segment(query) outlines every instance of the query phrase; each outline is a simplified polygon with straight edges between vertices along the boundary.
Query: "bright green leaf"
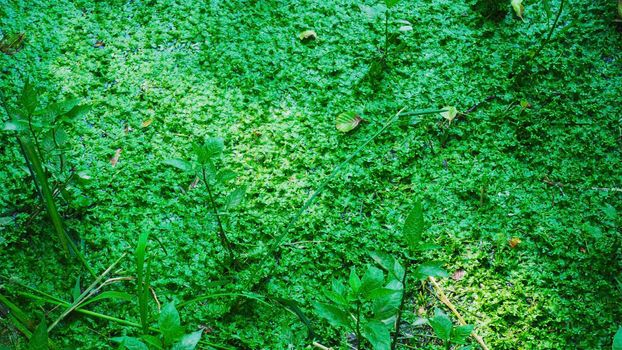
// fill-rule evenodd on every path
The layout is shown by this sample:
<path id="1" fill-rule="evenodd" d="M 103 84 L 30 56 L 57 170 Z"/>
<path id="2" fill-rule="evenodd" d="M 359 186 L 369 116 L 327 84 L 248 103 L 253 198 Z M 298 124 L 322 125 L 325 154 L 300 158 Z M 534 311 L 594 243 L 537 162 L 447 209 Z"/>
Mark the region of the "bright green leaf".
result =
<path id="1" fill-rule="evenodd" d="M 428 277 L 448 277 L 449 275 L 442 267 L 442 262 L 426 262 L 419 265 L 416 269 L 414 273 L 417 279 L 422 280 Z"/>
<path id="2" fill-rule="evenodd" d="M 446 119 L 449 123 L 450 124 L 455 118 L 458 114 L 458 111 L 456 107 L 454 106 L 447 106 L 443 108 L 444 111 L 440 113 L 442 117 Z"/>
<path id="3" fill-rule="evenodd" d="M 379 321 L 371 320 L 364 325 L 362 330 L 362 334 L 364 338 L 368 340 L 371 344 L 374 350 L 389 350 L 391 343 L 390 332 L 387 325 Z"/>
<path id="4" fill-rule="evenodd" d="M 387 8 L 390 8 L 389 9 L 393 7 L 398 3 L 399 3 L 400 0 L 385 0 L 385 5 L 386 3 Z"/>
<path id="5" fill-rule="evenodd" d="M 369 266 L 363 276 L 361 280 L 361 285 L 360 289 L 361 293 L 367 293 L 381 287 L 383 283 L 384 279 L 384 273 L 379 269 L 373 266 Z"/>
<path id="6" fill-rule="evenodd" d="M 192 171 L 192 165 L 190 162 L 177 158 L 173 158 L 171 159 L 167 159 L 162 162 L 164 164 L 172 166 L 183 171 L 188 172 Z"/>
<path id="7" fill-rule="evenodd" d="M 117 337 L 110 339 L 115 342 L 116 342 L 125 347 L 125 349 L 130 350 L 148 350 L 148 347 L 143 342 L 138 339 L 133 337 L 123 336 L 121 337 Z"/>
<path id="8" fill-rule="evenodd" d="M 178 311 L 177 311 L 173 302 L 166 304 L 162 309 L 160 313 L 158 324 L 163 337 L 166 344 L 170 344 L 179 339 L 183 334 L 183 329 L 181 325 L 180 317 Z"/>
<path id="9" fill-rule="evenodd" d="M 421 241 L 424 228 L 424 223 L 423 208 L 421 202 L 417 202 L 412 209 L 407 217 L 403 227 L 402 233 L 405 240 L 408 246 L 411 250 L 415 250 L 419 245 Z"/>
<path id="10" fill-rule="evenodd" d="M 202 330 L 201 330 L 185 335 L 180 339 L 180 341 L 176 343 L 172 346 L 171 350 L 194 350 L 201 338 Z"/>
<path id="11" fill-rule="evenodd" d="M 616 333 L 613 339 L 612 350 L 622 350 L 622 327 L 620 327 Z"/>
<path id="12" fill-rule="evenodd" d="M 336 126 L 337 130 L 342 131 L 340 132 L 346 133 L 355 129 L 359 125 L 362 120 L 362 118 L 352 111 L 348 111 L 340 114 L 336 117 Z"/>
<path id="13" fill-rule="evenodd" d="M 472 332 L 474 327 L 473 325 L 466 325 L 462 326 L 457 326 L 452 328 L 451 334 L 450 341 L 455 344 L 464 344 Z"/>
<path id="14" fill-rule="evenodd" d="M 316 312 L 319 316 L 325 319 L 332 325 L 336 327 L 350 327 L 351 322 L 351 318 L 349 313 L 336 306 L 329 304 L 317 302 L 313 304 Z"/>
<path id="15" fill-rule="evenodd" d="M 234 190 L 226 197 L 225 204 L 226 208 L 229 209 L 239 206 L 242 202 L 244 198 L 244 196 L 246 192 L 246 186 L 240 186 Z"/>
<path id="16" fill-rule="evenodd" d="M 48 349 L 48 340 L 47 323 L 44 317 L 41 321 L 35 330 L 32 334 L 29 340 L 28 346 L 28 350 L 43 350 Z"/>
<path id="17" fill-rule="evenodd" d="M 357 274 L 356 275 L 356 271 L 354 267 L 352 267 L 350 273 L 349 280 L 349 284 L 352 291 L 355 295 L 359 293 L 359 290 L 361 286 L 361 281 Z"/>
<path id="18" fill-rule="evenodd" d="M 429 324 L 433 329 L 435 333 L 441 340 L 446 341 L 450 341 L 451 333 L 453 325 L 451 321 L 447 315 L 441 311 L 437 309 L 434 317 L 428 320 Z"/>

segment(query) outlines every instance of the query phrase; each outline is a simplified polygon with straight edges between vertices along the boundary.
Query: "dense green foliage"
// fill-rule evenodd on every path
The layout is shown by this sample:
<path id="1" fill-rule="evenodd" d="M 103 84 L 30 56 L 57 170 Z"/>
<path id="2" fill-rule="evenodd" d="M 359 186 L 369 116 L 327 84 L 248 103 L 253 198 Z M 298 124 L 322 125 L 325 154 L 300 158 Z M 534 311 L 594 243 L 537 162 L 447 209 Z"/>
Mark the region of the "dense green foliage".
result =
<path id="1" fill-rule="evenodd" d="M 337 281 L 349 281 L 352 271 L 369 271 L 368 280 L 386 286 L 392 275 L 370 253 L 377 252 L 400 261 L 438 261 L 451 277 L 438 280 L 456 307 L 492 349 L 609 349 L 622 322 L 622 213 L 622 33 L 614 0 L 565 2 L 554 0 L 525 3 L 521 21 L 507 1 L 391 1 L 389 18 L 379 1 L 204 1 L 178 0 L 44 1 L 0 0 L 0 87 L 9 107 L 18 105 L 26 80 L 41 88 L 41 107 L 75 97 L 93 108 L 67 125 L 62 157 L 71 163 L 60 172 L 59 151 L 43 150 L 45 176 L 60 192 L 53 197 L 68 235 L 96 273 L 94 278 L 74 255 L 63 253 L 60 233 L 53 226 L 12 129 L 0 135 L 0 348 L 96 348 L 159 346 L 208 348 L 276 349 L 303 348 L 314 341 L 340 349 L 354 343 L 350 325 L 333 327 L 316 305 L 329 305 L 325 292 Z M 406 290 L 400 342 L 414 348 L 439 349 L 463 342 L 478 347 L 425 282 L 413 279 Z M 194 170 L 212 166 L 200 159 L 205 140 L 222 140 L 213 179 Z M 400 234 L 405 222 L 422 235 L 409 237 L 441 247 L 410 253 Z M 370 320 L 365 339 L 384 339 L 390 329 Z M 373 301 L 351 293 L 352 301 L 372 316 Z M 423 202 L 424 225 L 406 214 Z M 336 173 L 332 171 L 385 126 L 382 131 Z M 79 174 L 85 180 L 64 186 L 68 174 Z M 297 212 L 331 174 L 302 215 Z M 236 174 L 219 183 L 215 177 L 225 169 Z M 405 113 L 409 111 L 445 109 L 443 113 Z M 4 126 L 12 118 L 2 109 L 0 117 Z M 212 201 L 205 185 L 218 191 Z M 336 119 L 344 113 L 355 118 Z"/>

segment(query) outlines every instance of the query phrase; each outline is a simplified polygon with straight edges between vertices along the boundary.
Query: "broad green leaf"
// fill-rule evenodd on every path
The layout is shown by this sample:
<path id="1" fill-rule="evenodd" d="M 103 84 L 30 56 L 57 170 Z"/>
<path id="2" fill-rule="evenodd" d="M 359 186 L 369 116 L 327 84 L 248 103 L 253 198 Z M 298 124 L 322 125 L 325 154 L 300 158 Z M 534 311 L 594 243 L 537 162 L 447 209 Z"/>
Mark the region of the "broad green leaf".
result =
<path id="1" fill-rule="evenodd" d="M 362 334 L 364 338 L 368 340 L 371 344 L 374 350 L 389 350 L 391 343 L 390 332 L 387 326 L 383 323 L 375 320 L 371 320 L 365 324 L 362 330 Z"/>
<path id="2" fill-rule="evenodd" d="M 336 327 L 350 327 L 351 323 L 351 318 L 349 313 L 334 305 L 323 303 L 316 302 L 313 304 L 316 312 L 319 316 L 325 319 L 332 325 Z"/>
<path id="3" fill-rule="evenodd" d="M 41 350 L 48 349 L 48 340 L 47 323 L 44 317 L 41 321 L 35 330 L 32 334 L 29 340 L 28 346 L 28 350 Z"/>
<path id="4" fill-rule="evenodd" d="M 24 84 L 20 98 L 18 99 L 18 103 L 23 107 L 27 114 L 32 115 L 37 108 L 39 103 L 38 98 L 38 91 L 32 83 L 28 79 Z"/>
<path id="5" fill-rule="evenodd" d="M 189 334 L 185 334 L 180 340 L 180 341 L 176 343 L 172 346 L 171 350 L 194 350 L 201 338 L 202 330 L 200 330 Z"/>
<path id="6" fill-rule="evenodd" d="M 206 139 L 202 145 L 198 144 L 193 145 L 194 151 L 197 157 L 197 161 L 201 164 L 205 164 L 211 160 L 220 156 L 224 148 L 224 142 L 222 138 L 216 138 L 212 137 Z"/>
<path id="7" fill-rule="evenodd" d="M 449 341 L 451 337 L 451 333 L 453 325 L 451 321 L 447 315 L 441 311 L 437 309 L 434 317 L 428 320 L 429 324 L 433 329 L 435 333 L 441 340 L 445 341 Z"/>
<path id="8" fill-rule="evenodd" d="M 367 293 L 381 287 L 383 283 L 384 279 L 384 273 L 379 269 L 373 266 L 369 266 L 363 276 L 361 280 L 361 284 L 360 289 L 361 293 Z"/>
<path id="9" fill-rule="evenodd" d="M 146 343 L 150 348 L 155 349 L 163 349 L 161 340 L 157 337 L 152 335 L 141 335 L 140 337 L 142 341 Z"/>
<path id="10" fill-rule="evenodd" d="M 451 337 L 450 341 L 453 343 L 458 344 L 464 344 L 469 336 L 472 332 L 474 327 L 473 325 L 466 325 L 462 326 L 457 326 L 452 328 Z"/>
<path id="11" fill-rule="evenodd" d="M 616 333 L 613 339 L 612 350 L 622 350 L 622 327 L 620 327 Z"/>
<path id="12" fill-rule="evenodd" d="M 370 257 L 381 267 L 385 270 L 387 271 L 391 271 L 395 261 L 394 262 L 395 259 L 391 256 L 387 254 L 379 252 L 370 252 Z"/>
<path id="13" fill-rule="evenodd" d="M 192 165 L 190 162 L 177 158 L 173 158 L 171 159 L 167 159 L 163 161 L 163 164 L 169 165 L 186 172 L 188 172 L 192 171 Z"/>
<path id="14" fill-rule="evenodd" d="M 124 336 L 120 337 L 117 337 L 110 339 L 115 342 L 116 342 L 125 347 L 125 349 L 130 350 L 148 350 L 148 347 L 140 340 L 133 337 Z"/>
<path id="15" fill-rule="evenodd" d="M 181 326 L 181 322 L 179 314 L 175 307 L 174 303 L 170 302 L 164 306 L 160 313 L 158 324 L 161 332 L 163 336 L 165 344 L 171 344 L 175 341 L 179 339 L 183 334 L 183 329 Z"/>
<path id="16" fill-rule="evenodd" d="M 446 119 L 449 123 L 450 124 L 455 118 L 458 114 L 458 111 L 456 107 L 454 106 L 447 106 L 443 108 L 444 111 L 440 113 L 442 117 Z"/>
<path id="17" fill-rule="evenodd" d="M 415 270 L 414 275 L 417 279 L 422 280 L 428 277 L 448 277 L 449 275 L 442 267 L 442 262 L 426 262 L 419 265 Z"/>
<path id="18" fill-rule="evenodd" d="M 352 291 L 354 295 L 357 295 L 361 286 L 361 281 L 357 274 L 356 275 L 356 270 L 353 266 L 350 272 L 349 280 L 349 284 Z"/>
<path id="19" fill-rule="evenodd" d="M 237 174 L 231 170 L 225 169 L 218 172 L 215 177 L 217 181 L 224 184 L 236 178 Z"/>
<path id="20" fill-rule="evenodd" d="M 325 290 L 324 293 L 327 298 L 333 302 L 338 305 L 347 307 L 349 304 L 346 298 L 342 295 L 333 291 L 331 291 Z"/>
<path id="21" fill-rule="evenodd" d="M 336 293 L 340 295 L 345 298 L 347 295 L 347 291 L 345 286 L 339 281 L 335 279 L 333 279 L 332 284 L 332 290 Z"/>
<path id="22" fill-rule="evenodd" d="M 400 0 L 385 0 L 385 5 L 386 3 L 387 8 L 390 8 L 389 9 L 395 6 Z"/>
<path id="23" fill-rule="evenodd" d="M 336 117 L 336 126 L 337 130 L 342 131 L 340 132 L 346 133 L 355 129 L 359 125 L 362 120 L 362 118 L 352 111 L 348 111 L 340 114 Z"/>
<path id="24" fill-rule="evenodd" d="M 375 319 L 383 321 L 393 318 L 396 314 L 402 299 L 403 289 L 402 283 L 396 280 L 392 280 L 383 288 L 394 292 L 390 293 L 387 292 L 374 298 L 372 304 L 372 310 Z"/>
<path id="25" fill-rule="evenodd" d="M 523 0 L 511 0 L 511 5 L 514 10 L 514 11 L 518 17 L 522 20 L 523 18 L 524 12 L 524 8 L 523 3 L 522 5 Z"/>
<path id="26" fill-rule="evenodd" d="M 225 201 L 225 205 L 227 209 L 235 208 L 241 204 L 244 198 L 244 196 L 246 192 L 246 186 L 240 186 L 234 190 L 227 196 Z"/>
<path id="27" fill-rule="evenodd" d="M 417 202 L 412 209 L 407 217 L 403 227 L 402 233 L 405 240 L 408 246 L 412 250 L 416 250 L 419 245 L 421 241 L 424 229 L 424 225 L 423 208 L 421 202 Z"/>

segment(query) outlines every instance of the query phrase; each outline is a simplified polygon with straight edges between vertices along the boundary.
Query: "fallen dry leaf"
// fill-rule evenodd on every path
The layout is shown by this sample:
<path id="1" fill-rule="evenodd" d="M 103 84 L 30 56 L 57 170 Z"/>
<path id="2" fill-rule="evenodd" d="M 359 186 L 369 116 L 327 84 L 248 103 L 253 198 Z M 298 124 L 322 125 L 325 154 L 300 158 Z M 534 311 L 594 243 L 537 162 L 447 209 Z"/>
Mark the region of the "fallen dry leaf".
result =
<path id="1" fill-rule="evenodd" d="M 511 248 L 515 248 L 517 245 L 521 243 L 521 240 L 518 238 L 514 237 L 510 239 L 508 243 Z"/>
<path id="2" fill-rule="evenodd" d="M 151 119 L 148 119 L 142 122 L 141 125 L 142 128 L 145 128 L 152 124 L 153 120 L 153 118 L 149 118 Z"/>
<path id="3" fill-rule="evenodd" d="M 453 273 L 452 278 L 453 279 L 456 281 L 462 280 L 465 275 L 466 275 L 466 271 L 462 269 L 458 269 Z"/>
<path id="4" fill-rule="evenodd" d="M 121 156 L 122 149 L 120 148 L 116 150 L 114 155 L 110 160 L 110 164 L 114 167 L 115 167 L 119 160 L 120 154 Z"/>

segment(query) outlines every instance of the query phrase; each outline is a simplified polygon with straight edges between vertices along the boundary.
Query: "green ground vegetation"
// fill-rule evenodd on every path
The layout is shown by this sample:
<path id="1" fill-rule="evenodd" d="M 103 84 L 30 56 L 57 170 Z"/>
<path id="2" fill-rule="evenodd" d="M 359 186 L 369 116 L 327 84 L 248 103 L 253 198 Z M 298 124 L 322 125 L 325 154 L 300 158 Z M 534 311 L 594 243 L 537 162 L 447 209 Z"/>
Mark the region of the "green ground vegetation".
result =
<path id="1" fill-rule="evenodd" d="M 465 338 L 472 327 L 491 349 L 609 349 L 622 320 L 622 29 L 615 0 L 494 1 L 490 0 L 378 1 L 175 0 L 43 1 L 0 0 L 0 87 L 7 109 L 0 112 L 5 130 L 0 137 L 0 348 L 101 349 L 105 348 L 298 349 L 321 344 L 338 350 L 353 347 L 385 349 L 387 332 L 397 349 L 480 348 L 474 338 Z M 49 189 L 42 195 L 10 123 L 27 81 L 39 88 L 40 108 L 66 100 L 91 106 L 62 127 L 63 147 L 37 147 Z M 431 274 L 470 326 L 463 326 L 438 298 L 437 289 L 425 278 Z M 396 335 L 375 299 L 402 310 Z M 402 238 L 408 231 L 430 246 L 412 252 Z M 426 267 L 408 281 L 394 262 Z M 414 228 L 405 223 L 420 202 L 423 218 Z M 52 126 L 35 124 L 43 135 L 59 136 Z M 63 223 L 50 218 L 50 199 Z M 348 312 L 361 316 L 353 324 Z"/>

